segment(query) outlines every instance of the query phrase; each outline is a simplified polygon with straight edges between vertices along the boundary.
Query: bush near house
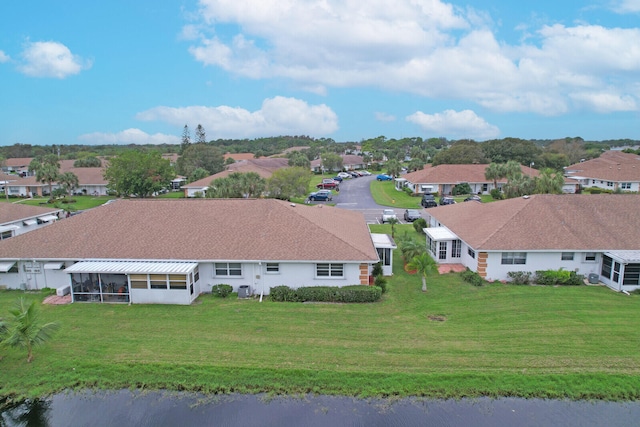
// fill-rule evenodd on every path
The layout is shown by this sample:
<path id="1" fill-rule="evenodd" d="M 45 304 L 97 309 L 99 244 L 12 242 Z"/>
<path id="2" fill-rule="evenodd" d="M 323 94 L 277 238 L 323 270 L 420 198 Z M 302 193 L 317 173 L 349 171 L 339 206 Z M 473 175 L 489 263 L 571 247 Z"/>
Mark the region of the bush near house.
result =
<path id="1" fill-rule="evenodd" d="M 313 287 L 302 287 L 295 290 L 286 286 L 278 286 L 270 289 L 270 296 L 272 301 L 279 302 L 328 302 L 359 303 L 374 302 L 379 300 L 382 294 L 382 290 L 379 286 L 351 285 L 352 286 L 336 287 L 321 286 Z"/>
<path id="2" fill-rule="evenodd" d="M 498 189 L 494 188 L 495 189 L 490 190 L 490 194 L 493 199 L 496 200 L 500 200 L 504 199 L 504 196 L 502 192 Z"/>
<path id="3" fill-rule="evenodd" d="M 230 285 L 226 284 L 220 284 L 212 286 L 212 294 L 217 297 L 225 298 L 230 294 L 232 293 L 233 289 L 234 288 Z"/>
<path id="4" fill-rule="evenodd" d="M 516 285 L 527 285 L 531 284 L 532 272 L 517 271 L 515 272 L 508 272 L 507 274 L 509 278 L 509 283 Z"/>
<path id="5" fill-rule="evenodd" d="M 425 228 L 427 228 L 427 224 L 425 219 L 424 218 L 420 218 L 416 220 L 415 220 L 412 225 L 416 232 L 417 232 L 423 235 L 425 234 L 423 230 Z"/>
<path id="6" fill-rule="evenodd" d="M 471 270 L 467 268 L 466 271 L 462 272 L 461 274 L 461 278 L 468 283 L 472 284 L 474 286 L 482 286 L 485 282 L 483 278 L 476 272 L 472 271 Z"/>
<path id="7" fill-rule="evenodd" d="M 533 281 L 538 285 L 557 286 L 576 286 L 584 284 L 584 276 L 578 274 L 573 271 L 568 271 L 561 269 L 557 270 L 552 270 L 536 271 Z"/>

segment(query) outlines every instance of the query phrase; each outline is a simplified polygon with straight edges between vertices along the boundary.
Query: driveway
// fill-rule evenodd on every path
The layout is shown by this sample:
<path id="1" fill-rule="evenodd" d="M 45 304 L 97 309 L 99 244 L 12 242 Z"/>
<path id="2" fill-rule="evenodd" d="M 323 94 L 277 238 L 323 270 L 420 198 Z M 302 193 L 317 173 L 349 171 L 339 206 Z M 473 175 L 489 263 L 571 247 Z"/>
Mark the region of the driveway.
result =
<path id="1" fill-rule="evenodd" d="M 376 175 L 347 179 L 340 184 L 340 192 L 334 194 L 334 201 L 337 207 L 345 209 L 359 211 L 363 213 L 368 224 L 380 224 L 381 215 L 383 209 L 389 209 L 390 207 L 379 205 L 375 202 L 370 192 L 370 182 L 375 180 Z M 393 208 L 400 223 L 404 224 L 403 216 L 405 208 Z"/>

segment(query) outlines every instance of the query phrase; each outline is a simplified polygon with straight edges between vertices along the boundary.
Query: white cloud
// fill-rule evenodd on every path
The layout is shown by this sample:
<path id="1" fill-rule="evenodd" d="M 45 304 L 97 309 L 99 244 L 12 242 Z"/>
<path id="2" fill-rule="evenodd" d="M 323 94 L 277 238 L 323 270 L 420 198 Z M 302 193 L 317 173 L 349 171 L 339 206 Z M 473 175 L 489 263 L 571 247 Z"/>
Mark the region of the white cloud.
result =
<path id="1" fill-rule="evenodd" d="M 117 133 L 102 133 L 98 132 L 81 135 L 77 138 L 83 142 L 83 143 L 92 145 L 109 144 L 131 144 L 142 145 L 151 144 L 155 145 L 164 144 L 180 144 L 180 136 L 169 135 L 158 133 L 151 135 L 139 129 L 131 128 Z"/>
<path id="2" fill-rule="evenodd" d="M 572 99 L 576 102 L 576 105 L 580 105 L 584 107 L 598 112 L 605 113 L 620 111 L 634 111 L 638 109 L 637 101 L 629 95 L 620 95 L 616 93 L 600 92 L 585 92 L 583 93 L 576 93 L 571 95 Z"/>
<path id="3" fill-rule="evenodd" d="M 377 121 L 386 122 L 392 122 L 396 120 L 396 116 L 392 115 L 382 112 L 375 112 L 375 117 Z"/>
<path id="4" fill-rule="evenodd" d="M 0 50 L 0 63 L 8 62 L 10 59 L 10 58 L 4 51 Z"/>
<path id="5" fill-rule="evenodd" d="M 338 121 L 337 116 L 326 104 L 310 105 L 304 101 L 297 99 L 278 96 L 264 100 L 260 110 L 251 112 L 243 108 L 225 106 L 209 107 L 205 106 L 175 107 L 159 106 L 137 114 L 136 119 L 147 121 L 160 121 L 181 127 L 187 124 L 194 129 L 199 123 L 205 128 L 208 138 L 212 139 L 223 138 L 244 138 L 283 134 L 305 134 L 317 136 L 330 134 L 338 129 Z"/>
<path id="6" fill-rule="evenodd" d="M 468 138 L 482 140 L 499 137 L 500 131 L 496 126 L 490 124 L 470 110 L 464 110 L 459 112 L 452 110 L 446 110 L 441 113 L 431 114 L 426 114 L 420 111 L 406 117 L 406 120 L 419 126 L 424 131 L 441 136 L 455 139 L 464 138 Z"/>
<path id="7" fill-rule="evenodd" d="M 616 91 L 632 98 L 624 104 L 640 108 L 640 95 L 632 89 L 640 69 L 640 28 L 610 28 L 594 25 L 551 25 L 535 29 L 530 25 L 522 26 L 527 35 L 517 44 L 510 44 L 496 37 L 491 18 L 485 11 L 459 8 L 439 0 L 375 0 L 364 2 L 336 0 L 201 0 L 197 28 L 190 24 L 182 31 L 195 39 L 189 49 L 194 58 L 205 65 L 217 67 L 234 74 L 255 79 L 286 79 L 298 88 L 313 88 L 314 93 L 323 93 L 331 87 L 371 87 L 414 94 L 432 98 L 469 100 L 489 109 L 507 112 L 532 112 L 544 115 L 560 115 L 589 105 L 575 103 L 580 94 Z M 618 5 L 631 12 L 640 4 L 638 0 L 625 0 Z M 590 106 L 600 112 L 606 103 Z M 609 104 L 615 112 L 620 106 Z"/>
<path id="8" fill-rule="evenodd" d="M 91 67 L 91 63 L 72 53 L 64 44 L 51 41 L 46 42 L 28 42 L 21 55 L 22 61 L 18 68 L 20 71 L 29 76 L 36 77 L 50 77 L 62 79 L 79 73 L 83 70 Z"/>
<path id="9" fill-rule="evenodd" d="M 618 13 L 623 14 L 632 13 L 636 13 L 640 12 L 640 0 L 619 0 L 613 2 L 613 10 Z"/>

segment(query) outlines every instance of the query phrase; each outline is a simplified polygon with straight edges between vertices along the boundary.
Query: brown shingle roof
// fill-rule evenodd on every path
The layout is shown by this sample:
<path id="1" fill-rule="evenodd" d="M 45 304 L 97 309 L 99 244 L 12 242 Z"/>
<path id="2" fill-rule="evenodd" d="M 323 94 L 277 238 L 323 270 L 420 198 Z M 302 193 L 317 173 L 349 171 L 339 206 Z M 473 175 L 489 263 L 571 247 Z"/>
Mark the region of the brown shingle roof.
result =
<path id="1" fill-rule="evenodd" d="M 237 163 L 237 161 L 254 159 L 256 154 L 252 153 L 227 153 L 223 156 L 225 160 L 229 158 L 230 158 L 234 159 Z"/>
<path id="2" fill-rule="evenodd" d="M 431 209 L 427 212 L 476 250 L 635 250 L 640 249 L 640 196 L 608 194 L 595 195 L 568 194 L 564 195 L 533 195 L 528 198 L 518 198 L 489 203 L 463 203 Z"/>
<path id="3" fill-rule="evenodd" d="M 412 183 L 456 184 L 465 182 L 468 183 L 488 183 L 493 181 L 485 178 L 485 171 L 488 166 L 487 164 L 442 164 L 435 166 L 427 164 L 424 169 L 405 174 L 401 177 Z M 521 165 L 521 170 L 524 175 L 529 175 L 533 177 L 539 176 L 539 171 L 529 167 Z M 507 182 L 506 177 L 497 181 L 502 183 Z"/>
<path id="4" fill-rule="evenodd" d="M 573 176 L 610 181 L 623 182 L 640 182 L 640 156 L 633 154 L 616 151 L 607 151 L 597 158 L 580 163 L 575 164 L 567 167 L 568 176 Z"/>
<path id="5" fill-rule="evenodd" d="M 38 206 L 33 206 L 24 204 L 8 203 L 0 203 L 0 224 L 4 224 L 34 217 L 39 216 L 56 213 L 62 211 L 60 208 L 49 208 Z"/>
<path id="6" fill-rule="evenodd" d="M 288 202 L 271 199 L 192 199 L 168 200 L 123 200 L 93 209 L 38 230 L 0 242 L 0 258 L 71 259 L 211 260 L 348 261 L 376 261 L 378 258 L 362 213 L 330 207 L 291 206 Z"/>
<path id="7" fill-rule="evenodd" d="M 257 173 L 264 179 L 270 178 L 274 171 L 288 166 L 288 159 L 284 158 L 261 158 L 259 159 L 244 160 L 228 165 L 226 170 L 186 185 L 183 185 L 182 188 L 199 188 L 209 186 L 212 180 L 225 177 L 234 172 L 238 172 L 242 173 L 253 172 Z"/>

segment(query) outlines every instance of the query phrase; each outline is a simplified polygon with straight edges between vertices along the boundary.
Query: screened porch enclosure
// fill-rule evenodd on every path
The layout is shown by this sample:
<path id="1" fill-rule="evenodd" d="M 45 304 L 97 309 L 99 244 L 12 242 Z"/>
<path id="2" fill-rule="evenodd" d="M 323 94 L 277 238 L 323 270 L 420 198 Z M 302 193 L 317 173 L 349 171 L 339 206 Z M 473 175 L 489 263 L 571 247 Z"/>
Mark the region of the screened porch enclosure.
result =
<path id="1" fill-rule="evenodd" d="M 95 273 L 71 273 L 73 301 L 103 302 L 113 302 L 128 303 L 130 299 L 129 285 L 127 275 L 123 274 Z"/>

